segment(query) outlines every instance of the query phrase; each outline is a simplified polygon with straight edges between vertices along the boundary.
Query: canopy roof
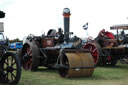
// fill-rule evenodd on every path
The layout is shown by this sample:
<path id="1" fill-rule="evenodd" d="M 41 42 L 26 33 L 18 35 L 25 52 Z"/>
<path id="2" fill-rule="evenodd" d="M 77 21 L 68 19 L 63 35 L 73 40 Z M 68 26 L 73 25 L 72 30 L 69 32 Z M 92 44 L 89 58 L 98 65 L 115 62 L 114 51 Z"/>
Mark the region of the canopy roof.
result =
<path id="1" fill-rule="evenodd" d="M 128 24 L 117 24 L 119 25 L 114 25 L 109 28 L 112 30 L 117 29 L 121 29 L 128 30 Z"/>

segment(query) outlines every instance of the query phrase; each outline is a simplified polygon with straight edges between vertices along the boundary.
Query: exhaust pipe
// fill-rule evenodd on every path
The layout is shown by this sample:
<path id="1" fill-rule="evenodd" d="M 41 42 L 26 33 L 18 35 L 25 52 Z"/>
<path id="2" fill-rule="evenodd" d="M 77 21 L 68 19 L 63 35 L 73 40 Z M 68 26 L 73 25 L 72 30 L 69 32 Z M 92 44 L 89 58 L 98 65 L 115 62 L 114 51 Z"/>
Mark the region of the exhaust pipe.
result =
<path id="1" fill-rule="evenodd" d="M 64 8 L 63 10 L 64 22 L 64 41 L 67 43 L 69 43 L 69 29 L 70 17 L 71 13 L 70 15 L 70 9 L 68 8 Z"/>

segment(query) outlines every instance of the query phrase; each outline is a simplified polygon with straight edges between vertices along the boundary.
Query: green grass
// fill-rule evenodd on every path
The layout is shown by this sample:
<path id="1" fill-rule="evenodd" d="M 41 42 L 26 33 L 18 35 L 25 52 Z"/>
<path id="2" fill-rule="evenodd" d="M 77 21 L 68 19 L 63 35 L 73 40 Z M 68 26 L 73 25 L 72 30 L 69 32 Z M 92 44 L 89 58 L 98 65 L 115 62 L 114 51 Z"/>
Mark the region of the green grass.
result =
<path id="1" fill-rule="evenodd" d="M 114 67 L 108 67 L 110 66 L 104 67 L 99 67 L 95 68 L 95 70 L 93 76 L 89 77 L 75 78 L 61 78 L 57 72 L 56 70 L 50 70 L 41 68 L 36 72 L 34 72 L 22 70 L 22 74 L 21 79 L 18 85 L 128 85 L 128 65 L 125 65 L 119 64 Z"/>
<path id="2" fill-rule="evenodd" d="M 108 66 L 102 67 L 96 67 L 94 72 L 92 76 L 90 77 L 73 78 L 64 78 L 60 77 L 56 70 L 50 70 L 43 68 L 42 67 L 37 70 L 39 71 L 34 72 L 28 71 L 24 71 L 26 70 L 22 69 L 22 73 L 20 81 L 18 84 L 19 85 L 128 85 L 128 65 L 118 63 L 116 66 L 112 67 Z"/>

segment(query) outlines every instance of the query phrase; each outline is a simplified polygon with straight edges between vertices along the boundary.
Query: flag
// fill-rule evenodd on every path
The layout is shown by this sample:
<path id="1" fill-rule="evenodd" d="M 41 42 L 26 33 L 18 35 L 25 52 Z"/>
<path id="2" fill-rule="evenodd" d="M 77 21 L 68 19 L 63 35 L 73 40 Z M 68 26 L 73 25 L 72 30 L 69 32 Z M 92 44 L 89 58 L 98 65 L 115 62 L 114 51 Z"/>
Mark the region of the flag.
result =
<path id="1" fill-rule="evenodd" d="M 88 28 L 88 21 L 83 27 L 83 29 L 87 30 Z"/>

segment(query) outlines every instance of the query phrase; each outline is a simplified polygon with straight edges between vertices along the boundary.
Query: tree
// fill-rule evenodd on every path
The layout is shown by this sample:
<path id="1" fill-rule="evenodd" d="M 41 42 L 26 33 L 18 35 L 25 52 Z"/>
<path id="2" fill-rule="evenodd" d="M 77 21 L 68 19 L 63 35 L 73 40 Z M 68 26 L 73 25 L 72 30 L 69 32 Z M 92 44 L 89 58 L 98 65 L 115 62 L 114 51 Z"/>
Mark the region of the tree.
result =
<path id="1" fill-rule="evenodd" d="M 15 38 L 17 39 L 9 40 L 10 43 L 17 42 L 21 42 L 23 41 L 18 38 Z"/>

